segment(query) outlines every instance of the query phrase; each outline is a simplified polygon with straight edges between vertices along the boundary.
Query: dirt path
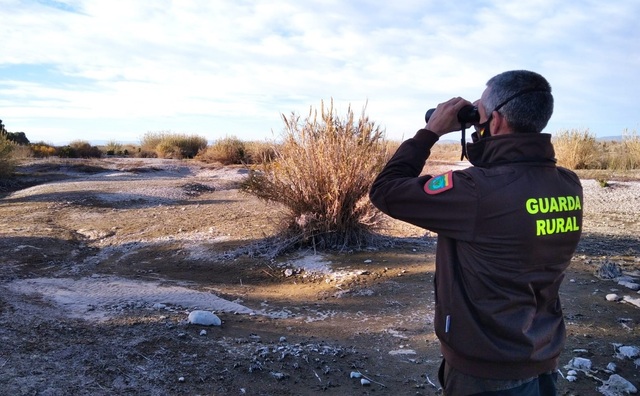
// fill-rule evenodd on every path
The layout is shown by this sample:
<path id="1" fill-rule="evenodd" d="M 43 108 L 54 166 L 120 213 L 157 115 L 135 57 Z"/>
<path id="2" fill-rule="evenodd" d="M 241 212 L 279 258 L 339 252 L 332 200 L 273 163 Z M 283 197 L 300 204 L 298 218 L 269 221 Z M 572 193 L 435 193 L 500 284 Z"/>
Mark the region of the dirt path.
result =
<path id="1" fill-rule="evenodd" d="M 239 254 L 243 249 L 273 233 L 281 216 L 280 208 L 242 194 L 235 188 L 246 172 L 240 168 L 220 168 L 180 161 L 111 159 L 89 163 L 33 163 L 21 168 L 23 188 L 0 199 L 0 393 L 16 395 L 205 394 L 291 395 L 316 394 L 438 395 L 436 374 L 440 359 L 438 344 L 432 330 L 435 239 L 414 227 L 391 221 L 387 233 L 394 238 L 395 247 L 337 254 L 299 252 L 273 260 Z M 640 388 L 639 357 L 621 356 L 619 346 L 640 346 L 640 309 L 631 302 L 640 295 L 612 280 L 594 276 L 605 263 L 636 280 L 640 277 L 639 182 L 613 183 L 611 189 L 600 189 L 585 180 L 586 210 L 584 236 L 561 292 L 569 330 L 562 365 L 579 356 L 592 361 L 591 372 L 578 372 L 576 382 L 560 381 L 561 395 L 601 394 L 596 390 L 613 372 L 606 365 L 616 363 L 615 372 Z M 188 313 L 196 309 L 215 311 L 223 326 L 207 327 L 187 323 Z M 628 301 L 607 301 L 606 296 L 615 293 Z"/>

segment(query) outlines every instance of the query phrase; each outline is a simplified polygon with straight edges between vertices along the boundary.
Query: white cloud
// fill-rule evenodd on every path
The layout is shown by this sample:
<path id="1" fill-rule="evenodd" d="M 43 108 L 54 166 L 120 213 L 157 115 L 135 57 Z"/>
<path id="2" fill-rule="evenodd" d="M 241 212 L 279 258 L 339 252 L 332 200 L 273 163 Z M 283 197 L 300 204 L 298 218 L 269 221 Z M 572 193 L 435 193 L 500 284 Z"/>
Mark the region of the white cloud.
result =
<path id="1" fill-rule="evenodd" d="M 640 86 L 637 74 L 640 60 L 636 47 L 640 37 L 634 25 L 640 6 L 631 0 L 608 4 L 587 0 L 572 2 L 545 0 L 527 3 L 490 1 L 446 3 L 431 1 L 372 2 L 306 1 L 164 1 L 148 2 L 84 0 L 64 1 L 0 1 L 7 22 L 0 26 L 3 56 L 0 60 L 0 113 L 10 131 L 13 123 L 29 126 L 28 135 L 47 130 L 47 118 L 74 120 L 118 121 L 110 132 L 123 125 L 155 125 L 150 119 L 166 118 L 174 130 L 184 125 L 214 133 L 236 133 L 246 138 L 263 138 L 258 134 L 282 127 L 278 114 L 296 111 L 305 114 L 309 108 L 333 97 L 342 110 L 350 102 L 358 112 L 367 99 L 370 118 L 387 127 L 389 137 L 410 136 L 421 125 L 425 109 L 456 95 L 476 100 L 489 77 L 507 69 L 523 68 L 539 71 L 551 81 L 556 97 L 556 113 L 550 124 L 565 127 L 578 121 L 610 128 L 602 133 L 617 134 L 623 127 L 638 128 L 634 94 Z M 33 65 L 58 82 L 24 76 L 2 76 L 3 65 Z M 605 109 L 616 117 L 612 119 L 594 109 Z"/>

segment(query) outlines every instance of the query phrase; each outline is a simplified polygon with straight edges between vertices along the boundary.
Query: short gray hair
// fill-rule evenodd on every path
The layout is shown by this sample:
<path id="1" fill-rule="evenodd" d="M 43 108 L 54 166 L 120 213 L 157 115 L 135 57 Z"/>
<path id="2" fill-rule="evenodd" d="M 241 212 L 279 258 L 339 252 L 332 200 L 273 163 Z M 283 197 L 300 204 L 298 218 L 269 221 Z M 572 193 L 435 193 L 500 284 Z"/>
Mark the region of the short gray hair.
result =
<path id="1" fill-rule="evenodd" d="M 515 133 L 524 132 L 541 132 L 546 126 L 553 112 L 553 98 L 550 85 L 544 77 L 534 72 L 523 70 L 516 70 L 502 73 L 493 77 L 487 82 L 488 92 L 483 104 L 485 112 L 489 116 L 500 104 L 504 105 L 497 111 L 505 117 L 509 125 Z"/>

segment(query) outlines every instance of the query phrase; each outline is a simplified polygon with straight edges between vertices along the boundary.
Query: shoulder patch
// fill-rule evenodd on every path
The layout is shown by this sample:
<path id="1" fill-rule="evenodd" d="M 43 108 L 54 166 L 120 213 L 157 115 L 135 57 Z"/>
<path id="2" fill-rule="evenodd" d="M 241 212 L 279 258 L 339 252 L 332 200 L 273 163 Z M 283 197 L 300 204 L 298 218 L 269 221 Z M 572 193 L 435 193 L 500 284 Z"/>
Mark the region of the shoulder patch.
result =
<path id="1" fill-rule="evenodd" d="M 431 195 L 438 194 L 453 188 L 453 177 L 452 175 L 453 171 L 449 171 L 449 172 L 436 176 L 430 179 L 426 182 L 424 186 L 424 190 L 427 194 Z"/>

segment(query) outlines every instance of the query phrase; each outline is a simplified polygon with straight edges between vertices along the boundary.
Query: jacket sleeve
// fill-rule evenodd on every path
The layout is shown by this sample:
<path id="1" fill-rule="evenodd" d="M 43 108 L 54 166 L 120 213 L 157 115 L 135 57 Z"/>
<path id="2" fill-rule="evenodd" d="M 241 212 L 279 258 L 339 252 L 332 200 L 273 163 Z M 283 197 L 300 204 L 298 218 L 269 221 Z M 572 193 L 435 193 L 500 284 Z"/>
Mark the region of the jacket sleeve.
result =
<path id="1" fill-rule="evenodd" d="M 392 217 L 452 238 L 467 240 L 472 240 L 477 216 L 477 202 L 475 185 L 471 176 L 463 171 L 455 171 L 450 173 L 451 188 L 429 194 L 425 190 L 425 186 L 433 177 L 429 175 L 420 176 L 431 149 L 439 138 L 435 133 L 421 128 L 412 139 L 411 138 L 402 143 L 396 152 L 376 178 L 369 194 L 371 202 L 384 213 Z"/>

